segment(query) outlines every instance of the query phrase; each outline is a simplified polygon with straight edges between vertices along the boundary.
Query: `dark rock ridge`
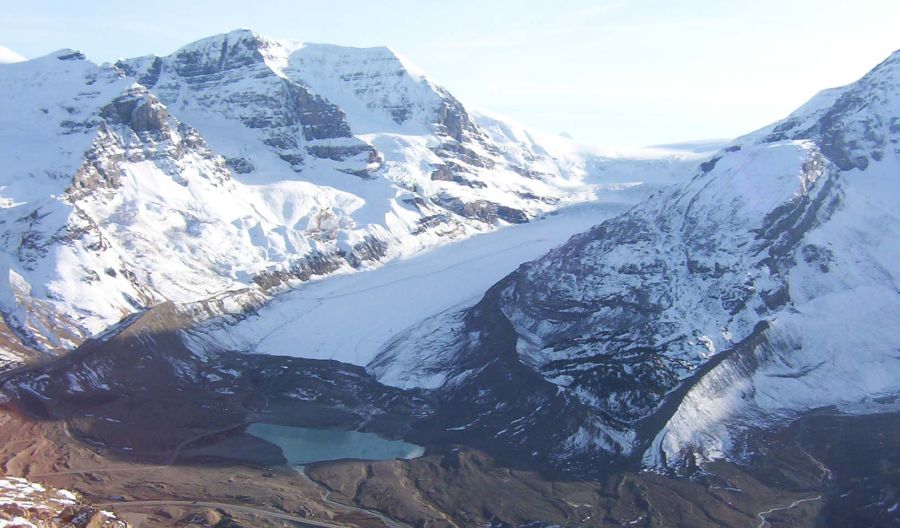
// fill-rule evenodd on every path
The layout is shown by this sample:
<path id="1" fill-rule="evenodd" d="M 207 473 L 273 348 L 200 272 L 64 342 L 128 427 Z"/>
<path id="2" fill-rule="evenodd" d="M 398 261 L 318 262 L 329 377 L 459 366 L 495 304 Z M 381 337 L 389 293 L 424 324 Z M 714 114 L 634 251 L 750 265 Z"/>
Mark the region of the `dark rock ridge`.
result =
<path id="1" fill-rule="evenodd" d="M 179 306 L 168 301 L 126 319 L 100 336 L 85 341 L 78 349 L 44 366 L 10 374 L 0 381 L 0 389 L 20 409 L 41 420 L 72 420 L 73 433 L 85 442 L 112 446 L 126 438 L 133 450 L 165 454 L 185 439 L 178 435 L 200 423 L 212 429 L 274 419 L 283 424 L 311 427 L 361 428 L 394 437 L 408 433 L 410 417 L 428 414 L 428 403 L 415 392 L 398 390 L 378 384 L 363 368 L 333 361 L 215 352 L 199 355 L 184 344 L 190 341 L 190 325 L 201 312 L 216 308 L 208 305 Z M 141 428 L 157 419 L 162 421 L 155 434 L 138 437 L 129 433 L 133 427 Z M 121 420 L 96 420 L 88 409 L 122 416 Z M 211 404 L 218 409 L 207 418 L 201 418 Z"/>
<path id="2" fill-rule="evenodd" d="M 452 212 L 464 217 L 476 218 L 486 223 L 493 224 L 499 219 L 513 224 L 528 222 L 528 218 L 521 210 L 497 204 L 487 200 L 478 200 L 470 202 L 465 202 L 456 197 L 444 195 L 441 195 L 436 198 L 437 203 Z"/>

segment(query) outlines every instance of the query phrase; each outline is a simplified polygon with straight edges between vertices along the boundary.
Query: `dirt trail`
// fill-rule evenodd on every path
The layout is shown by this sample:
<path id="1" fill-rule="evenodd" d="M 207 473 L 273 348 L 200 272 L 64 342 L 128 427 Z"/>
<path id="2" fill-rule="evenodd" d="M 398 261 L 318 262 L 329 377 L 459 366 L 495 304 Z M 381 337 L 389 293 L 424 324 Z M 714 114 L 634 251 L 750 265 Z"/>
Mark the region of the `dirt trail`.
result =
<path id="1" fill-rule="evenodd" d="M 354 511 L 366 515 L 370 515 L 377 518 L 389 528 L 412 528 L 408 525 L 397 521 L 375 510 L 349 505 L 342 503 L 336 502 L 330 499 L 331 490 L 311 478 L 306 474 L 304 466 L 299 466 L 294 468 L 304 479 L 319 489 L 323 490 L 322 495 L 322 501 L 326 504 L 335 508 L 347 511 Z"/>
<path id="2" fill-rule="evenodd" d="M 776 507 L 763 511 L 757 513 L 757 516 L 760 520 L 760 522 L 756 528 L 766 528 L 769 524 L 765 517 L 767 515 L 779 511 L 791 509 L 805 502 L 811 502 L 819 500 L 823 497 L 820 495 L 815 497 L 795 500 L 790 505 L 781 507 Z"/>
<path id="3" fill-rule="evenodd" d="M 168 506 L 212 508 L 219 508 L 270 517 L 296 523 L 302 527 L 325 528 L 347 528 L 347 525 L 315 520 L 274 511 L 236 504 L 215 502 L 193 501 L 161 500 L 157 501 L 126 501 L 103 503 L 95 503 L 94 506 L 101 507 L 115 508 L 121 510 L 132 508 L 138 508 Z"/>

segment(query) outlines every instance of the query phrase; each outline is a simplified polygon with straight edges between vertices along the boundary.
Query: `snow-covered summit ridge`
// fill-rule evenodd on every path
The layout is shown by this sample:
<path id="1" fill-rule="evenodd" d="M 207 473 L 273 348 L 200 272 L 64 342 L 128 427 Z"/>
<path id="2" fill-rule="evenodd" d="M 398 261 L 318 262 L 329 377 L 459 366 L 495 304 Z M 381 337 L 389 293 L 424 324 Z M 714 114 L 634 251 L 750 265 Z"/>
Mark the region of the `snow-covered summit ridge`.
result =
<path id="1" fill-rule="evenodd" d="M 202 39 L 180 48 L 166 58 L 150 57 L 120 61 L 120 65 L 137 73 L 137 77 L 146 84 L 156 85 L 157 80 L 154 76 L 160 73 L 160 60 L 167 60 L 182 77 L 195 77 L 199 74 L 210 75 L 243 68 L 261 62 L 273 73 L 287 80 L 298 83 L 335 103 L 361 124 L 353 129 L 355 133 L 384 132 L 384 117 L 399 125 L 411 119 L 416 110 L 434 113 L 439 96 L 434 93 L 439 88 L 428 80 L 422 71 L 387 47 L 358 48 L 326 44 L 271 39 L 250 30 L 243 29 Z M 421 118 L 416 124 L 420 127 L 431 125 L 423 120 L 435 118 L 430 115 L 415 116 Z M 422 103 L 421 109 L 410 107 Z M 369 130 L 374 123 L 377 130 Z M 432 99 L 422 102 L 423 97 Z"/>
<path id="2" fill-rule="evenodd" d="M 899 49 L 857 81 L 845 86 L 822 91 L 786 118 L 737 140 L 771 142 L 789 139 L 815 139 L 823 153 L 844 171 L 853 168 L 865 169 L 871 161 L 880 161 L 889 150 L 897 146 L 890 141 L 900 130 L 900 51 Z"/>

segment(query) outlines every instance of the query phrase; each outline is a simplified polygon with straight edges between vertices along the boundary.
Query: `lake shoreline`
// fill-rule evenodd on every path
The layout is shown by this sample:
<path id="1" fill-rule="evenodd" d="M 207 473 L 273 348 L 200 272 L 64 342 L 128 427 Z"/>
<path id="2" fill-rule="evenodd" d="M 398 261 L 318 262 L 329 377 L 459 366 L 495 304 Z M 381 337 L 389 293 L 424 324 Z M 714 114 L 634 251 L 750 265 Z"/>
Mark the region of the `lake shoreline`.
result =
<path id="1" fill-rule="evenodd" d="M 419 458 L 426 453 L 425 447 L 398 440 L 392 440 L 375 433 L 331 428 L 314 428 L 279 425 L 257 422 L 248 425 L 245 430 L 246 434 L 281 448 L 282 454 L 288 465 L 299 466 L 320 462 L 343 460 L 406 460 Z"/>

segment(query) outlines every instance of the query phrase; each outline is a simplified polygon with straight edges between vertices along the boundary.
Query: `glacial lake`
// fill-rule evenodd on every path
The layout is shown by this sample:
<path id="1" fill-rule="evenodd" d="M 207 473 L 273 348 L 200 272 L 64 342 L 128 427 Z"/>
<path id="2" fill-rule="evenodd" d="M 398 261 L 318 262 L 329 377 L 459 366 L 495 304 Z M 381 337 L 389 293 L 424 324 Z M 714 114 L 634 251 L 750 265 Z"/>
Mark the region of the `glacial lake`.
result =
<path id="1" fill-rule="evenodd" d="M 424 454 L 424 447 L 397 440 L 386 439 L 374 433 L 333 429 L 318 429 L 254 423 L 247 427 L 247 433 L 267 441 L 280 447 L 289 464 L 300 465 L 316 462 L 344 459 L 385 460 L 418 458 Z"/>

